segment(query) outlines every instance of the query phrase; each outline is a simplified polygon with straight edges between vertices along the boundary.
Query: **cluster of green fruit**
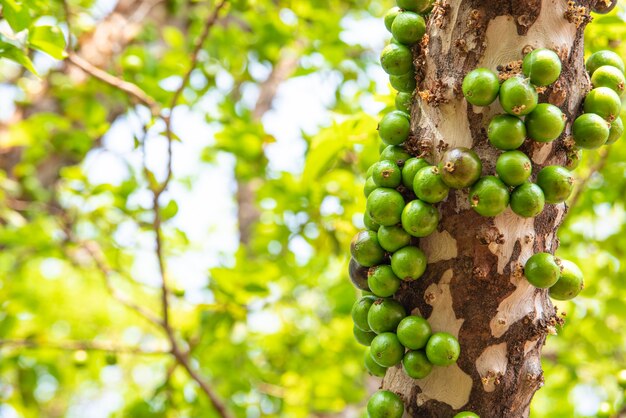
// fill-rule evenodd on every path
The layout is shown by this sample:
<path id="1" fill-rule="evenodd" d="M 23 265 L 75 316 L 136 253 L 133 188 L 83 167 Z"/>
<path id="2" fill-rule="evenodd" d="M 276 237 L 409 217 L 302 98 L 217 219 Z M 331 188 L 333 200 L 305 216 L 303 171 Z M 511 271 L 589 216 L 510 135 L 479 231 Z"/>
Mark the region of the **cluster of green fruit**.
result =
<path id="1" fill-rule="evenodd" d="M 398 395 L 388 390 L 380 390 L 373 394 L 368 403 L 367 407 L 368 417 L 371 418 L 400 418 L 403 416 L 404 408 L 402 401 Z M 467 411 L 456 413 L 453 418 L 480 418 L 477 414 Z"/>

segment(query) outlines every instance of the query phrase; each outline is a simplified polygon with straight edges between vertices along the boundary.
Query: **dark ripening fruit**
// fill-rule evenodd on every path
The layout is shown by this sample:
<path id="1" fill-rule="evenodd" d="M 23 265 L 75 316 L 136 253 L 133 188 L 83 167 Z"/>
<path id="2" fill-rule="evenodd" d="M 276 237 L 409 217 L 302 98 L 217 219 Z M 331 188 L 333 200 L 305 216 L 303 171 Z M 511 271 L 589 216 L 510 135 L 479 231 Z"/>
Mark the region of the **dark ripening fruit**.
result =
<path id="1" fill-rule="evenodd" d="M 360 266 L 369 267 L 379 264 L 384 260 L 385 253 L 378 243 L 376 232 L 368 231 L 361 231 L 352 239 L 350 251 L 353 258 Z"/>
<path id="2" fill-rule="evenodd" d="M 428 203 L 436 203 L 440 202 L 446 198 L 450 188 L 442 181 L 438 166 L 429 166 L 421 169 L 415 176 L 412 188 L 416 195 L 419 199 Z"/>
<path id="3" fill-rule="evenodd" d="M 415 237 L 424 237 L 429 235 L 436 230 L 439 223 L 440 216 L 438 210 L 433 206 L 420 200 L 413 200 L 406 205 L 403 210 L 401 216 L 402 227 L 411 235 Z"/>
<path id="4" fill-rule="evenodd" d="M 591 78 L 591 81 L 594 88 L 601 87 L 607 87 L 615 91 L 620 97 L 624 92 L 626 80 L 622 71 L 615 67 L 608 65 L 600 67 L 596 70 Z"/>
<path id="5" fill-rule="evenodd" d="M 351 258 L 349 264 L 349 275 L 350 279 L 354 286 L 361 290 L 368 291 L 370 290 L 367 284 L 368 272 L 369 268 L 364 266 L 359 265 L 354 258 Z"/>
<path id="6" fill-rule="evenodd" d="M 399 76 L 411 71 L 413 67 L 413 58 L 410 49 L 403 45 L 391 43 L 382 50 L 380 59 L 383 70 L 390 75 Z"/>
<path id="7" fill-rule="evenodd" d="M 400 226 L 394 225 L 392 226 L 384 226 L 380 227 L 377 233 L 379 244 L 383 249 L 391 253 L 395 252 L 400 249 L 410 244 L 411 240 L 411 236 Z"/>
<path id="8" fill-rule="evenodd" d="M 365 183 L 364 184 L 364 189 L 363 189 L 365 197 L 368 197 L 370 193 L 378 187 L 375 183 L 372 177 L 368 177 Z"/>
<path id="9" fill-rule="evenodd" d="M 624 127 L 623 122 L 621 117 L 617 117 L 612 123 L 610 129 L 608 138 L 605 145 L 609 145 L 614 143 L 621 138 L 624 131 Z"/>
<path id="10" fill-rule="evenodd" d="M 396 2 L 398 6 L 402 9 L 412 11 L 417 13 L 424 14 L 428 12 L 432 9 L 435 0 L 397 0 Z"/>
<path id="11" fill-rule="evenodd" d="M 578 295 L 584 287 L 583 274 L 579 267 L 574 263 L 568 260 L 561 260 L 561 272 L 560 277 L 556 283 L 549 289 L 549 293 L 550 297 L 556 300 L 568 300 L 572 299 Z"/>
<path id="12" fill-rule="evenodd" d="M 558 56 L 554 51 L 544 48 L 538 48 L 526 55 L 522 64 L 522 69 L 525 76 L 529 78 L 531 83 L 538 86 L 546 86 L 552 84 L 559 78 L 561 71 L 561 62 Z"/>
<path id="13" fill-rule="evenodd" d="M 384 332 L 375 337 L 371 344 L 371 353 L 372 357 L 376 363 L 384 367 L 392 367 L 400 363 L 404 354 L 404 348 L 399 341 L 395 333 L 389 332 Z"/>
<path id="14" fill-rule="evenodd" d="M 584 103 L 584 109 L 585 113 L 595 113 L 611 123 L 617 116 L 618 118 L 621 108 L 621 100 L 618 94 L 608 87 L 598 87 L 590 91 L 585 98 Z"/>
<path id="15" fill-rule="evenodd" d="M 383 390 L 379 390 L 378 392 L 374 393 L 367 403 L 367 410 L 368 418 L 401 418 L 404 412 L 404 406 L 400 397 L 391 391 Z"/>
<path id="16" fill-rule="evenodd" d="M 418 316 L 411 315 L 404 318 L 399 324 L 396 331 L 398 338 L 404 347 L 413 350 L 418 350 L 425 347 L 432 333 L 431 327 L 427 320 Z"/>
<path id="17" fill-rule="evenodd" d="M 602 66 L 606 65 L 610 65 L 615 67 L 619 69 L 624 74 L 624 63 L 618 54 L 612 51 L 604 50 L 603 51 L 599 51 L 593 54 L 587 59 L 586 64 L 586 68 L 591 76 L 596 70 Z"/>
<path id="18" fill-rule="evenodd" d="M 358 327 L 354 326 L 353 329 L 353 334 L 357 342 L 362 345 L 366 346 L 370 346 L 370 345 L 376 336 L 377 334 L 373 332 L 369 332 L 361 330 Z"/>
<path id="19" fill-rule="evenodd" d="M 573 123 L 572 132 L 574 140 L 577 146 L 584 149 L 594 149 L 599 147 L 606 143 L 610 134 L 609 124 L 600 116 L 592 113 L 587 113 L 579 116 Z"/>
<path id="20" fill-rule="evenodd" d="M 557 165 L 551 165 L 543 168 L 538 174 L 536 183 L 543 190 L 546 202 L 554 204 L 563 202 L 569 197 L 573 189 L 574 179 L 570 172 L 566 169 Z"/>
<path id="21" fill-rule="evenodd" d="M 411 70 L 405 74 L 396 76 L 397 75 L 390 75 L 389 78 L 390 83 L 393 88 L 400 92 L 412 93 L 416 87 L 416 82 L 414 70 Z"/>
<path id="22" fill-rule="evenodd" d="M 433 366 L 429 361 L 424 351 L 410 351 L 405 354 L 402 361 L 404 372 L 410 377 L 414 379 L 422 379 L 429 375 L 432 370 Z"/>
<path id="23" fill-rule="evenodd" d="M 398 191 L 388 188 L 377 188 L 367 197 L 366 209 L 373 221 L 383 226 L 391 226 L 399 223 L 405 206 L 404 199 Z"/>
<path id="24" fill-rule="evenodd" d="M 398 166 L 403 167 L 403 166 L 407 160 L 411 159 L 411 155 L 407 152 L 400 146 L 393 145 L 389 145 L 384 148 L 380 155 L 380 161 L 385 161 L 383 160 L 391 161 L 397 164 Z"/>
<path id="25" fill-rule="evenodd" d="M 376 223 L 375 221 L 371 219 L 371 217 L 367 211 L 366 211 L 363 216 L 363 220 L 365 227 L 369 230 L 377 232 L 380 228 L 380 224 Z"/>
<path id="26" fill-rule="evenodd" d="M 390 9 L 389 9 L 385 15 L 384 18 L 384 22 L 385 26 L 390 33 L 392 31 L 391 30 L 393 22 L 397 16 L 397 15 L 401 13 L 401 9 L 398 7 L 394 7 Z"/>
<path id="27" fill-rule="evenodd" d="M 498 94 L 500 87 L 498 76 L 496 73 L 486 68 L 477 68 L 466 75 L 463 80 L 462 87 L 463 94 L 469 103 L 478 106 L 488 106 L 495 100 Z"/>
<path id="28" fill-rule="evenodd" d="M 463 411 L 458 413 L 452 418 L 480 418 L 479 415 L 469 411 Z"/>
<path id="29" fill-rule="evenodd" d="M 375 164 L 372 175 L 372 178 L 375 184 L 379 187 L 395 188 L 400 185 L 402 179 L 401 170 L 399 166 L 394 162 L 383 160 Z"/>
<path id="30" fill-rule="evenodd" d="M 368 295 L 364 296 L 355 302 L 351 310 L 351 315 L 355 326 L 361 330 L 366 332 L 372 331 L 368 323 L 368 313 L 371 307 L 377 298 L 373 296 Z"/>
<path id="31" fill-rule="evenodd" d="M 408 281 L 415 280 L 421 277 L 425 272 L 427 265 L 427 258 L 421 249 L 413 246 L 406 246 L 395 252 L 391 258 L 391 267 L 396 276 L 403 280 Z"/>
<path id="32" fill-rule="evenodd" d="M 516 77 L 508 78 L 501 86 L 499 96 L 501 106 L 507 113 L 518 116 L 526 115 L 533 111 L 538 102 L 538 95 L 535 87 L 527 81 L 521 77 Z"/>
<path id="33" fill-rule="evenodd" d="M 397 291 L 400 286 L 400 280 L 393 272 L 391 266 L 387 265 L 382 265 L 370 268 L 368 280 L 368 284 L 373 294 L 379 297 L 390 297 Z"/>
<path id="34" fill-rule="evenodd" d="M 445 184 L 452 188 L 461 189 L 473 185 L 480 177 L 482 170 L 482 162 L 476 153 L 472 150 L 462 147 L 458 147 L 449 150 L 445 152 L 439 165 L 442 178 Z"/>
<path id="35" fill-rule="evenodd" d="M 563 166 L 567 169 L 571 171 L 576 169 L 580 163 L 580 162 L 582 158 L 582 150 L 578 148 L 575 148 L 567 150 L 566 154 L 567 158 L 566 164 Z"/>
<path id="36" fill-rule="evenodd" d="M 386 332 L 394 332 L 400 322 L 406 315 L 404 307 L 398 302 L 392 299 L 377 299 L 368 311 L 368 323 L 372 331 L 378 334 Z"/>
<path id="37" fill-rule="evenodd" d="M 513 150 L 521 146 L 526 138 L 527 129 L 523 121 L 515 116 L 504 114 L 496 115 L 490 122 L 487 132 L 488 138 L 491 144 L 496 148 L 503 150 Z"/>
<path id="38" fill-rule="evenodd" d="M 383 142 L 389 145 L 399 145 L 407 139 L 410 131 L 410 123 L 404 112 L 398 111 L 392 111 L 383 116 L 378 126 L 379 136 Z"/>
<path id="39" fill-rule="evenodd" d="M 402 170 L 402 182 L 405 187 L 412 189 L 415 176 L 419 170 L 430 165 L 427 161 L 421 158 L 411 158 L 406 161 L 404 166 Z"/>
<path id="40" fill-rule="evenodd" d="M 536 106 L 535 110 L 526 116 L 525 121 L 527 132 L 529 137 L 538 142 L 551 142 L 560 136 L 564 129 L 565 125 L 566 117 L 558 107 L 547 103 L 541 103 Z"/>
<path id="41" fill-rule="evenodd" d="M 543 252 L 539 252 L 530 257 L 527 261 L 524 268 L 524 273 L 529 283 L 538 288 L 548 288 L 554 285 L 559 280 L 560 274 L 560 268 L 554 256 L 548 253 Z"/>
<path id="42" fill-rule="evenodd" d="M 403 44 L 410 45 L 420 41 L 425 33 L 426 29 L 426 24 L 424 18 L 418 14 L 410 11 L 406 11 L 399 14 L 395 19 L 392 25 L 392 31 L 393 37 Z"/>
<path id="43" fill-rule="evenodd" d="M 507 187 L 501 180 L 494 176 L 485 176 L 473 185 L 470 191 L 469 198 L 471 207 L 479 214 L 483 216 L 490 217 L 496 216 L 504 211 L 507 207 L 509 203 L 509 192 Z"/>
<path id="44" fill-rule="evenodd" d="M 408 113 L 410 113 L 410 110 L 412 102 L 412 95 L 411 93 L 399 92 L 396 96 L 395 101 L 395 105 L 398 110 Z"/>
<path id="45" fill-rule="evenodd" d="M 532 172 L 532 164 L 529 158 L 523 152 L 514 150 L 502 153 L 498 158 L 496 164 L 496 172 L 498 176 L 506 185 L 514 187 L 522 184 L 529 178 Z"/>
<path id="46" fill-rule="evenodd" d="M 386 373 L 387 368 L 379 365 L 372 359 L 371 353 L 369 349 L 367 349 L 364 355 L 364 365 L 366 369 L 371 375 L 379 377 L 384 377 Z"/>
<path id="47" fill-rule="evenodd" d="M 460 354 L 460 346 L 458 340 L 450 334 L 445 332 L 438 332 L 431 336 L 426 346 L 426 354 L 429 361 L 433 364 L 439 366 L 448 366 L 456 362 Z"/>
<path id="48" fill-rule="evenodd" d="M 533 183 L 525 183 L 514 189 L 511 194 L 510 203 L 512 211 L 520 216 L 528 218 L 529 217 L 535 217 L 544 210 L 545 200 L 544 194 L 541 188 L 537 185 Z"/>

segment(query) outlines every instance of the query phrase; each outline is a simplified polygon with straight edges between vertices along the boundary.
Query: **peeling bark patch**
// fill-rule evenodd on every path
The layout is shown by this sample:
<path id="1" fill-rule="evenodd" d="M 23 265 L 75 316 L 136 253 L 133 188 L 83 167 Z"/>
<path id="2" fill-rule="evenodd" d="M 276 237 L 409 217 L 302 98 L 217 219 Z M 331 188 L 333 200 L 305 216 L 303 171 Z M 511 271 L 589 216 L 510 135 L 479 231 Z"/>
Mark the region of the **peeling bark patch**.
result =
<path id="1" fill-rule="evenodd" d="M 481 377 L 483 387 L 486 392 L 493 392 L 500 379 L 506 372 L 508 363 L 507 352 L 507 343 L 505 342 L 499 344 L 493 345 L 486 348 L 476 361 L 476 368 Z"/>
<path id="2" fill-rule="evenodd" d="M 422 392 L 417 395 L 416 403 L 419 407 L 430 400 L 436 400 L 448 404 L 454 409 L 459 409 L 465 405 L 469 399 L 472 386 L 472 378 L 460 369 L 458 365 L 456 364 L 446 367 L 434 367 L 431 373 L 424 379 L 416 381 Z"/>
<path id="3" fill-rule="evenodd" d="M 457 319 L 453 306 L 452 296 L 450 290 L 450 284 L 453 277 L 453 271 L 448 268 L 443 274 L 438 284 L 431 284 L 426 290 L 424 295 L 426 302 L 434 308 L 428 320 L 434 332 L 446 331 L 458 338 L 459 331 L 464 321 L 463 319 Z"/>
<path id="4" fill-rule="evenodd" d="M 514 213 L 509 207 L 504 213 L 494 218 L 494 224 L 498 231 L 502 233 L 506 232 L 506 237 L 502 245 L 497 245 L 495 248 L 489 247 L 493 254 L 498 256 L 498 264 L 497 269 L 498 273 L 502 274 L 512 258 L 513 252 L 516 242 L 520 242 L 521 248 L 521 252 L 517 258 L 524 261 L 531 256 L 533 252 L 534 222 L 533 218 L 522 218 Z"/>
<path id="5" fill-rule="evenodd" d="M 456 258 L 458 255 L 456 240 L 446 231 L 435 231 L 432 235 L 421 240 L 421 248 L 425 253 L 429 263 L 434 263 L 445 260 Z"/>
<path id="6" fill-rule="evenodd" d="M 535 293 L 538 290 L 533 286 L 523 277 L 512 277 L 511 282 L 516 285 L 515 291 L 502 301 L 498 307 L 497 314 L 490 322 L 490 326 L 493 337 L 498 338 L 505 334 L 508 330 L 510 326 L 530 314 L 535 313 L 535 317 L 541 317 L 542 311 L 535 312 Z"/>

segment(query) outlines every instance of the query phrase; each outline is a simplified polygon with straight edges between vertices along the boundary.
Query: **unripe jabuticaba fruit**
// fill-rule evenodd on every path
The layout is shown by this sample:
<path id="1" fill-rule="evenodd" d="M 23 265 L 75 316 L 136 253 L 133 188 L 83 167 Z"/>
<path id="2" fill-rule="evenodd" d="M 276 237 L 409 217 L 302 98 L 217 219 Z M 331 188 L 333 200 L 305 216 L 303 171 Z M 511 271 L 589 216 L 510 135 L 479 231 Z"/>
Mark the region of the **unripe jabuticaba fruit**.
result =
<path id="1" fill-rule="evenodd" d="M 528 218 L 536 216 L 542 212 L 545 204 L 545 197 L 542 189 L 537 185 L 533 183 L 524 183 L 512 191 L 510 201 L 510 205 L 513 212 L 520 216 Z"/>
<path id="2" fill-rule="evenodd" d="M 490 142 L 495 148 L 503 150 L 513 150 L 521 146 L 526 138 L 527 130 L 526 126 L 522 120 L 515 116 L 504 114 L 497 115 L 490 121 L 487 132 L 488 138 Z"/>
<path id="3" fill-rule="evenodd" d="M 560 268 L 555 257 L 549 253 L 539 252 L 530 257 L 527 261 L 524 268 L 524 274 L 530 284 L 538 288 L 548 288 L 554 285 L 560 278 Z"/>
<path id="4" fill-rule="evenodd" d="M 405 162 L 405 164 L 402 170 L 402 182 L 405 187 L 412 189 L 415 176 L 419 170 L 430 165 L 427 161 L 421 158 L 411 158 Z"/>
<path id="5" fill-rule="evenodd" d="M 368 291 L 370 290 L 367 284 L 368 274 L 369 268 L 364 266 L 359 265 L 355 259 L 351 257 L 349 264 L 349 275 L 350 279 L 354 286 L 361 290 Z"/>
<path id="6" fill-rule="evenodd" d="M 608 87 L 598 87 L 590 91 L 584 99 L 584 109 L 585 113 L 594 113 L 602 117 L 611 123 L 615 118 L 619 116 L 621 108 L 621 100 L 618 94 Z"/>
<path id="7" fill-rule="evenodd" d="M 424 351 L 421 350 L 417 351 L 410 351 L 405 354 L 402 360 L 403 368 L 406 374 L 410 377 L 414 379 L 422 379 L 429 375 L 432 370 L 433 366 L 428 359 Z"/>
<path id="8" fill-rule="evenodd" d="M 624 131 L 624 127 L 623 122 L 621 117 L 617 117 L 612 123 L 609 132 L 609 136 L 605 144 L 608 145 L 615 143 L 616 141 L 620 139 Z"/>
<path id="9" fill-rule="evenodd" d="M 395 252 L 391 258 L 391 267 L 396 276 L 403 280 L 408 281 L 415 280 L 421 277 L 425 272 L 427 265 L 427 257 L 421 249 L 413 246 L 406 246 Z"/>
<path id="10" fill-rule="evenodd" d="M 397 0 L 396 3 L 401 9 L 408 10 L 418 13 L 423 14 L 430 12 L 434 4 L 434 0 Z"/>
<path id="11" fill-rule="evenodd" d="M 472 187 L 470 191 L 469 198 L 471 207 L 479 214 L 486 217 L 493 217 L 498 215 L 506 209 L 509 203 L 509 192 L 507 187 L 501 180 L 494 176 L 485 176 L 476 182 Z"/>
<path id="12" fill-rule="evenodd" d="M 368 177 L 365 183 L 364 184 L 364 189 L 363 189 L 365 197 L 367 198 L 371 193 L 374 190 L 378 187 L 375 183 L 372 177 Z"/>
<path id="13" fill-rule="evenodd" d="M 403 167 L 406 161 L 412 157 L 405 149 L 400 146 L 390 145 L 385 147 L 383 151 L 381 152 L 379 160 L 382 161 L 391 161 L 395 163 L 400 167 Z"/>
<path id="14" fill-rule="evenodd" d="M 381 225 L 377 223 L 371 218 L 370 214 L 366 211 L 363 216 L 363 220 L 365 227 L 369 230 L 377 232 L 379 229 Z"/>
<path id="15" fill-rule="evenodd" d="M 411 240 L 411 236 L 400 226 L 395 225 L 391 226 L 382 226 L 378 229 L 377 233 L 379 244 L 383 249 L 391 253 L 392 253 L 410 244 Z"/>
<path id="16" fill-rule="evenodd" d="M 421 169 L 415 176 L 413 184 L 413 190 L 419 199 L 428 203 L 436 203 L 440 202 L 446 198 L 450 188 L 442 181 L 438 166 L 429 166 Z"/>
<path id="17" fill-rule="evenodd" d="M 372 231 L 361 231 L 351 240 L 351 255 L 358 264 L 365 267 L 370 267 L 382 263 L 385 257 L 385 253 L 378 243 L 377 234 Z"/>
<path id="18" fill-rule="evenodd" d="M 600 116 L 593 113 L 585 113 L 576 118 L 573 124 L 572 131 L 574 140 L 577 146 L 584 149 L 595 149 L 605 144 L 609 138 L 610 132 L 609 123 Z"/>
<path id="19" fill-rule="evenodd" d="M 377 335 L 377 334 L 371 331 L 364 331 L 355 326 L 353 326 L 353 334 L 357 342 L 362 345 L 366 346 L 370 346 L 371 343 Z"/>
<path id="20" fill-rule="evenodd" d="M 410 49 L 403 45 L 391 43 L 382 50 L 380 59 L 383 70 L 390 75 L 399 76 L 405 74 L 413 69 L 413 58 Z M 395 22 L 399 16 L 398 15 L 394 21 Z"/>
<path id="21" fill-rule="evenodd" d="M 411 93 L 399 92 L 396 96 L 395 101 L 395 105 L 398 110 L 403 111 L 407 113 L 410 113 L 410 109 L 412 104 L 412 95 Z"/>
<path id="22" fill-rule="evenodd" d="M 368 323 L 368 313 L 371 307 L 377 298 L 373 296 L 367 295 L 355 301 L 351 310 L 351 316 L 353 320 L 355 326 L 360 329 L 367 332 L 372 331 Z"/>
<path id="23" fill-rule="evenodd" d="M 496 73 L 486 68 L 478 68 L 468 73 L 463 79 L 462 88 L 464 96 L 469 103 L 478 106 L 488 106 L 495 100 L 498 94 L 500 87 L 498 76 Z"/>
<path id="24" fill-rule="evenodd" d="M 411 45 L 420 41 L 425 33 L 426 29 L 426 24 L 424 18 L 418 14 L 410 11 L 404 11 L 397 16 L 393 22 L 392 27 L 392 31 L 393 37 L 403 44 L 407 45 Z"/>
<path id="25" fill-rule="evenodd" d="M 379 365 L 373 359 L 371 355 L 370 349 L 367 349 L 364 355 L 364 364 L 366 369 L 371 375 L 379 377 L 384 377 L 386 373 L 387 368 Z"/>
<path id="26" fill-rule="evenodd" d="M 469 411 L 462 411 L 455 415 L 453 418 L 480 418 L 479 415 Z"/>
<path id="27" fill-rule="evenodd" d="M 385 332 L 376 336 L 371 343 L 371 355 L 376 363 L 384 367 L 392 367 L 400 363 L 403 357 L 405 349 L 404 348 L 399 341 L 395 333 L 391 332 Z"/>
<path id="28" fill-rule="evenodd" d="M 561 71 L 561 61 L 558 56 L 554 51 L 544 48 L 539 48 L 532 51 L 524 57 L 522 68 L 524 75 L 529 78 L 531 83 L 538 86 L 546 86 L 552 84 L 559 78 Z"/>
<path id="29" fill-rule="evenodd" d="M 378 126 L 379 136 L 383 142 L 389 145 L 399 145 L 407 139 L 410 131 L 410 122 L 405 113 L 400 111 L 392 111 L 383 116 Z"/>
<path id="30" fill-rule="evenodd" d="M 601 87 L 609 87 L 621 96 L 624 92 L 626 80 L 622 71 L 613 66 L 607 65 L 600 67 L 596 70 L 591 78 L 591 81 L 594 88 Z"/>
<path id="31" fill-rule="evenodd" d="M 567 160 L 564 166 L 567 169 L 571 171 L 576 169 L 580 163 L 582 156 L 582 150 L 578 148 L 573 148 L 566 151 Z"/>
<path id="32" fill-rule="evenodd" d="M 515 150 L 502 153 L 498 158 L 496 164 L 496 172 L 498 176 L 506 185 L 514 187 L 522 184 L 529 178 L 532 172 L 532 163 L 527 155 L 520 151 Z"/>
<path id="33" fill-rule="evenodd" d="M 426 346 L 426 354 L 429 361 L 433 364 L 439 366 L 448 366 L 456 362 L 460 354 L 460 346 L 458 340 L 450 334 L 445 332 L 438 332 L 431 336 Z"/>
<path id="34" fill-rule="evenodd" d="M 526 115 L 533 111 L 538 102 L 538 94 L 535 87 L 522 77 L 516 76 L 508 79 L 501 85 L 499 95 L 500 103 L 503 109 L 508 113 L 512 115 L 519 116 Z"/>
<path id="35" fill-rule="evenodd" d="M 551 104 L 545 103 L 541 103 L 536 106 L 535 110 L 526 116 L 525 123 L 529 137 L 538 142 L 551 142 L 560 136 L 564 129 L 565 125 L 566 117 L 559 108 Z"/>
<path id="36" fill-rule="evenodd" d="M 412 315 L 404 318 L 399 324 L 396 331 L 398 338 L 404 347 L 413 350 L 418 350 L 425 347 L 432 333 L 432 329 L 427 320 L 418 316 Z"/>
<path id="37" fill-rule="evenodd" d="M 376 300 L 369 310 L 368 313 L 368 323 L 372 331 L 378 334 L 386 332 L 394 332 L 400 322 L 406 315 L 404 307 L 398 302 L 396 300 L 387 298 L 388 299 L 380 299 Z"/>
<path id="38" fill-rule="evenodd" d="M 394 7 L 390 9 L 389 9 L 385 15 L 384 18 L 384 22 L 385 26 L 390 33 L 392 31 L 391 30 L 393 22 L 397 16 L 397 15 L 401 13 L 401 9 L 398 7 Z"/>
<path id="39" fill-rule="evenodd" d="M 401 170 L 399 166 L 394 162 L 383 160 L 375 164 L 372 174 L 372 178 L 375 184 L 380 187 L 394 188 L 400 185 L 402 179 Z"/>
<path id="40" fill-rule="evenodd" d="M 368 284 L 373 294 L 379 297 L 389 297 L 395 294 L 395 292 L 400 288 L 400 280 L 393 272 L 391 266 L 387 265 L 378 265 L 380 266 L 371 267 L 369 271 Z"/>
<path id="41" fill-rule="evenodd" d="M 442 178 L 445 184 L 452 188 L 461 189 L 473 185 L 480 177 L 482 170 L 482 163 L 476 152 L 464 147 L 456 147 L 445 152 L 439 165 Z"/>
<path id="42" fill-rule="evenodd" d="M 624 74 L 624 63 L 620 56 L 614 52 L 607 50 L 602 50 L 604 51 L 599 51 L 593 54 L 587 59 L 586 64 L 586 68 L 590 75 L 593 75 L 596 70 L 602 66 L 606 65 L 610 65 L 615 67 L 619 69 Z"/>
<path id="43" fill-rule="evenodd" d="M 397 75 L 390 75 L 389 78 L 390 83 L 393 88 L 400 92 L 404 92 L 411 93 L 416 89 L 416 83 L 415 74 L 413 69 L 405 74 L 396 76 Z"/>
<path id="44" fill-rule="evenodd" d="M 561 260 L 561 272 L 560 277 L 556 283 L 549 289 L 549 293 L 550 297 L 556 300 L 568 300 L 572 299 L 578 295 L 584 287 L 583 274 L 579 267 L 574 263 L 568 260 Z"/>
<path id="45" fill-rule="evenodd" d="M 566 169 L 557 165 L 552 165 L 543 168 L 538 174 L 536 183 L 543 190 L 546 202 L 554 204 L 564 202 L 570 195 L 573 189 L 574 179 L 570 172 Z"/>
<path id="46" fill-rule="evenodd" d="M 391 391 L 383 390 L 379 390 L 378 392 L 374 393 L 368 402 L 367 407 L 367 413 L 369 418 L 401 418 L 404 412 L 404 406 L 400 397 Z"/>
<path id="47" fill-rule="evenodd" d="M 388 188 L 377 188 L 368 196 L 366 204 L 366 209 L 373 221 L 383 226 L 389 226 L 397 224 L 400 222 L 405 203 L 401 194 L 396 190 Z"/>
<path id="48" fill-rule="evenodd" d="M 426 237 L 436 230 L 439 223 L 440 217 L 438 210 L 433 206 L 420 200 L 413 200 L 406 205 L 403 210 L 401 216 L 402 227 L 411 235 L 415 237 Z"/>

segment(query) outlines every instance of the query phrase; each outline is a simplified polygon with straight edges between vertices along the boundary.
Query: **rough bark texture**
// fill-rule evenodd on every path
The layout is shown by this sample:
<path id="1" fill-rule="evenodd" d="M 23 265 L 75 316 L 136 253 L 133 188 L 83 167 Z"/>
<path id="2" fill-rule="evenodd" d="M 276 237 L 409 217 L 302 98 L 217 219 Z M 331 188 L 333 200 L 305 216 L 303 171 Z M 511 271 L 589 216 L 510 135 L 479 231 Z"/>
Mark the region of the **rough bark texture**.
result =
<path id="1" fill-rule="evenodd" d="M 469 207 L 467 190 L 451 192 L 447 200 L 438 205 L 442 218 L 438 231 L 419 243 L 430 259 L 427 274 L 415 283 L 405 283 L 397 296 L 407 309 L 428 318 L 435 331 L 447 331 L 458 337 L 463 350 L 457 364 L 446 368 L 436 367 L 425 380 L 412 380 L 398 367 L 388 370 L 382 386 L 402 395 L 409 417 L 450 417 L 462 410 L 474 411 L 482 417 L 527 417 L 532 396 L 543 384 L 540 355 L 547 334 L 553 332 L 558 318 L 545 290 L 536 289 L 523 278 L 522 266 L 532 254 L 541 251 L 554 252 L 558 245 L 556 231 L 566 211 L 565 204 L 546 205 L 544 212 L 534 219 L 522 219 L 509 210 L 494 218 L 483 218 Z M 475 149 L 483 161 L 483 175 L 494 174 L 498 151 L 487 141 L 486 128 L 492 116 L 503 111 L 497 102 L 486 108 L 469 106 L 461 94 L 462 79 L 467 72 L 479 66 L 507 71 L 506 64 L 521 60 L 531 47 L 547 47 L 557 51 L 563 62 L 563 73 L 557 82 L 540 95 L 540 101 L 554 103 L 569 117 L 564 135 L 552 143 L 541 144 L 528 140 L 521 148 L 533 160 L 533 177 L 545 165 L 566 163 L 566 146 L 573 120 L 589 87 L 583 61 L 583 29 L 588 20 L 589 1 L 569 2 L 565 0 L 445 0 L 437 3 L 429 22 L 425 39 L 414 51 L 418 70 L 418 94 L 412 110 L 412 134 L 408 148 L 436 163 L 447 148 L 463 146 Z"/>

